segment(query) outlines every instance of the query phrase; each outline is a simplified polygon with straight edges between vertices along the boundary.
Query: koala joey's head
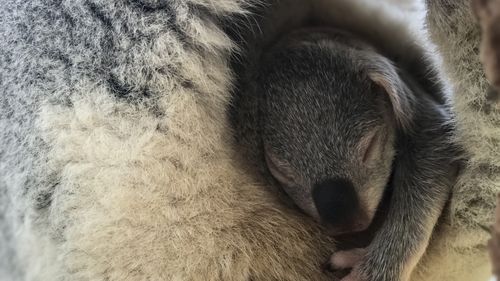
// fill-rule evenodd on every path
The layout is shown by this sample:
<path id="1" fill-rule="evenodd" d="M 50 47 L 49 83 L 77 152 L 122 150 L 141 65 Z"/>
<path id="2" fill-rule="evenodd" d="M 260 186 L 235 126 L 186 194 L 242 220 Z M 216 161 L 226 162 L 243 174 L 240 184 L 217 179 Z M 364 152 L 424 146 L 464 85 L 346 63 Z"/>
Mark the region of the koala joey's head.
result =
<path id="1" fill-rule="evenodd" d="M 404 128 L 411 114 L 405 94 L 405 86 L 399 79 L 395 69 L 388 60 L 376 53 L 372 47 L 348 34 L 328 29 L 313 29 L 294 32 L 270 48 L 263 57 L 258 81 L 262 97 L 262 111 L 263 139 L 266 161 L 269 171 L 300 208 L 312 217 L 328 226 L 334 234 L 362 231 L 370 225 L 383 194 L 392 170 L 396 132 L 398 127 Z"/>

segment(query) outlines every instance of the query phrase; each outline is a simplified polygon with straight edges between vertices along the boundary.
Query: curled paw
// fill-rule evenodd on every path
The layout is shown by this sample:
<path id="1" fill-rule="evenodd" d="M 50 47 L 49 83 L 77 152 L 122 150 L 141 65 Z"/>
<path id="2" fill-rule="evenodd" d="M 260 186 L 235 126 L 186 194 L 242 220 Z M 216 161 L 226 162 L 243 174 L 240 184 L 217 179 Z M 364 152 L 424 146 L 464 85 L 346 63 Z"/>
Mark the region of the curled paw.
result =
<path id="1" fill-rule="evenodd" d="M 366 249 L 362 248 L 355 248 L 355 249 L 343 251 L 339 251 L 333 254 L 328 262 L 328 264 L 332 270 L 336 270 L 343 269 L 353 268 L 361 262 L 367 253 Z"/>
<path id="2" fill-rule="evenodd" d="M 351 271 L 339 281 L 402 281 L 407 279 L 401 277 L 401 273 L 398 267 L 394 267 L 389 263 L 376 266 L 371 262 L 369 262 L 370 258 L 370 254 L 366 248 L 358 248 L 344 251 L 339 251 L 333 254 L 325 266 L 329 271 L 337 271 L 347 269 L 351 269 Z"/>

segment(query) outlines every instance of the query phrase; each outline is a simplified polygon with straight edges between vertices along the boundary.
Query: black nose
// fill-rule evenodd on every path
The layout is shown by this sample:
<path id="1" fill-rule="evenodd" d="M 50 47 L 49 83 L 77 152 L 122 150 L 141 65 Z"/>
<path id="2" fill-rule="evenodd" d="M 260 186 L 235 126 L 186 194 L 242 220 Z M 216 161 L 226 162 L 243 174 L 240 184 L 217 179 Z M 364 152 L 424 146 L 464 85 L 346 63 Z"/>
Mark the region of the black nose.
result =
<path id="1" fill-rule="evenodd" d="M 342 179 L 329 179 L 315 185 L 313 189 L 313 199 L 316 207 L 321 219 L 326 223 L 330 224 L 333 226 L 339 226 L 349 224 L 353 219 L 359 207 L 359 203 L 357 195 L 353 185 L 350 180 Z"/>

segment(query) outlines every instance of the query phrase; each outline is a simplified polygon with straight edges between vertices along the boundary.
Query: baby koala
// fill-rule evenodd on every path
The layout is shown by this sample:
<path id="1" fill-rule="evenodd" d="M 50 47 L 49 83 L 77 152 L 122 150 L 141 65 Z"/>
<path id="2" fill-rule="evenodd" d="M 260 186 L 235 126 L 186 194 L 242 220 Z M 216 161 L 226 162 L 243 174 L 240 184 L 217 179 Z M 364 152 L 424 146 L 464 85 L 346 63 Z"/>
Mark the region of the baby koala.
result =
<path id="1" fill-rule="evenodd" d="M 398 68 L 397 62 L 386 57 L 373 46 L 352 34 L 331 28 L 311 27 L 294 31 L 284 36 L 263 55 L 256 84 L 260 102 L 262 135 L 265 158 L 269 171 L 298 206 L 313 218 L 325 225 L 336 235 L 363 231 L 370 226 L 385 190 L 392 189 L 388 213 L 368 248 L 337 252 L 330 259 L 331 268 L 353 268 L 343 281 L 381 281 L 408 280 L 413 269 L 425 251 L 433 230 L 448 198 L 457 172 L 458 150 L 452 141 L 454 131 L 453 118 L 442 92 L 429 93 L 419 79 L 407 70 Z"/>

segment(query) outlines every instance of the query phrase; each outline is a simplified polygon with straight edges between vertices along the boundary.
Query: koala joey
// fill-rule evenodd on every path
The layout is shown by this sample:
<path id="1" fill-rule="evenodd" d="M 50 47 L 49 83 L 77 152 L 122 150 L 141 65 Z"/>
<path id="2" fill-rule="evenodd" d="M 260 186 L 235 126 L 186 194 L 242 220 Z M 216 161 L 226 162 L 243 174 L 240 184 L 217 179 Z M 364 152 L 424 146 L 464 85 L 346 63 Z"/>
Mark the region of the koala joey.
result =
<path id="1" fill-rule="evenodd" d="M 263 153 L 269 171 L 300 209 L 325 226 L 335 235 L 346 234 L 363 231 L 370 226 L 386 188 L 392 189 L 388 210 L 382 223 L 368 247 L 336 252 L 328 262 L 333 269 L 353 268 L 343 281 L 365 280 L 369 281 L 408 280 L 413 269 L 425 251 L 433 230 L 449 196 L 457 172 L 459 151 L 452 141 L 454 131 L 453 118 L 443 93 L 430 93 L 426 87 L 406 69 L 398 67 L 398 62 L 386 57 L 368 42 L 351 33 L 327 27 L 303 27 L 288 33 L 268 47 L 261 56 L 255 88 L 260 112 L 258 117 Z"/>

